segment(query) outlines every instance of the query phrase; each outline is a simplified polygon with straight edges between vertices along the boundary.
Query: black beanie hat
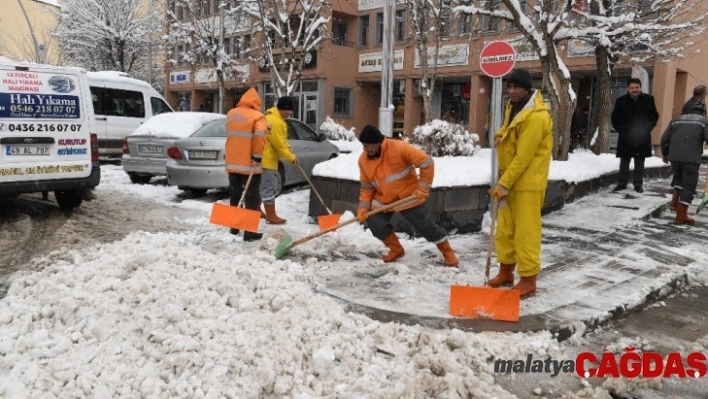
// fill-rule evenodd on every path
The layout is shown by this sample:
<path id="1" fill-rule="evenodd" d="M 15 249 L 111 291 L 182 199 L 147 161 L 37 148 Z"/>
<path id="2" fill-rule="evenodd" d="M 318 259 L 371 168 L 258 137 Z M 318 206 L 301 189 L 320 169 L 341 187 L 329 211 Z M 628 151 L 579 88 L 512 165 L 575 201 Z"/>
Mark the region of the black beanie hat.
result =
<path id="1" fill-rule="evenodd" d="M 293 103 L 292 99 L 289 97 L 282 97 L 278 100 L 277 105 L 277 109 L 282 110 L 288 110 L 292 111 L 294 106 Z"/>
<path id="2" fill-rule="evenodd" d="M 366 144 L 372 144 L 381 143 L 384 139 L 384 135 L 375 127 L 371 125 L 366 125 L 363 129 L 359 137 L 359 142 Z"/>
<path id="3" fill-rule="evenodd" d="M 506 78 L 507 82 L 512 82 L 530 92 L 532 88 L 532 78 L 530 73 L 525 69 L 513 69 L 510 74 Z"/>

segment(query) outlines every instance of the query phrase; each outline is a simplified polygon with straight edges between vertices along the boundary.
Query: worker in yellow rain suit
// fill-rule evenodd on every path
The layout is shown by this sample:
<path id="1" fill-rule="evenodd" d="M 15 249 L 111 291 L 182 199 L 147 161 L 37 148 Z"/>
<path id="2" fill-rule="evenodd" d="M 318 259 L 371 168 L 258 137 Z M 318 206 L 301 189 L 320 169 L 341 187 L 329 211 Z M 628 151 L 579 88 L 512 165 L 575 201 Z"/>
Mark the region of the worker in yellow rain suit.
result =
<path id="1" fill-rule="evenodd" d="M 490 190 L 490 195 L 499 202 L 496 236 L 495 240 L 497 256 L 500 266 L 499 274 L 488 282 L 493 287 L 514 285 L 514 271 L 517 266 L 520 280 L 512 289 L 520 291 L 521 299 L 534 295 L 536 291 L 536 278 L 541 268 L 540 260 L 541 240 L 541 210 L 543 206 L 549 171 L 553 144 L 552 118 L 539 90 L 532 89 L 532 77 L 528 71 L 521 69 L 514 69 L 506 79 L 507 93 L 510 99 L 506 105 L 504 122 L 501 129 L 494 134 L 500 175 L 497 186 Z"/>

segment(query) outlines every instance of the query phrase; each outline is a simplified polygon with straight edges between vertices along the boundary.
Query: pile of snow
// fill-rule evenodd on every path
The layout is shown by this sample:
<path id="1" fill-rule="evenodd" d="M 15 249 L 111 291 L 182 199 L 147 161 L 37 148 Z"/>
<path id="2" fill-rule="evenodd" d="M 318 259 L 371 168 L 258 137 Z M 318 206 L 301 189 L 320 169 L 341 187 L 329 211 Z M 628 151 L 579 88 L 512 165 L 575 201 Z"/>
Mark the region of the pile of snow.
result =
<path id="1" fill-rule="evenodd" d="M 208 123 L 215 120 L 225 120 L 226 116 L 221 114 L 200 112 L 172 112 L 161 114 L 154 116 L 149 119 L 133 132 L 130 136 L 150 136 L 164 138 L 182 138 L 191 136 L 197 130 Z"/>
<path id="2" fill-rule="evenodd" d="M 216 251 L 208 252 L 209 243 L 229 234 L 215 235 L 135 232 L 119 242 L 73 251 L 56 251 L 36 261 L 43 271 L 18 274 L 0 308 L 0 397 L 260 397 L 267 396 L 316 397 L 436 397 L 442 392 L 454 392 L 463 397 L 507 397 L 511 396 L 495 383 L 492 358 L 515 359 L 531 354 L 554 356 L 559 346 L 549 333 L 465 333 L 458 330 L 440 331 L 373 321 L 365 316 L 349 313 L 331 297 L 315 292 L 306 264 L 275 260 L 268 254 L 222 240 Z"/>
<path id="3" fill-rule="evenodd" d="M 467 131 L 463 125 L 454 124 L 441 120 L 433 120 L 432 122 L 415 128 L 409 142 L 419 147 L 427 153 L 433 156 L 471 156 L 476 154 L 480 148 L 478 135 Z"/>

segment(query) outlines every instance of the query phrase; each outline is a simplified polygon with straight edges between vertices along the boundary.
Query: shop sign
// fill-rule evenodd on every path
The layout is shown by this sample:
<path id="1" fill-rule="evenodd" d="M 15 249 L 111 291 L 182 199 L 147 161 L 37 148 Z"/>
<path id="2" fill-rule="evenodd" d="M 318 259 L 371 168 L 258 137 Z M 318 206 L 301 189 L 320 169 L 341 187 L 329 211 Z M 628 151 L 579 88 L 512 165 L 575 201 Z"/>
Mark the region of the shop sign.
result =
<path id="1" fill-rule="evenodd" d="M 171 72 L 170 75 L 170 84 L 188 84 L 190 81 L 190 71 L 181 71 L 179 72 Z"/>
<path id="2" fill-rule="evenodd" d="M 384 0 L 358 0 L 358 11 L 363 11 L 383 8 L 384 4 Z M 405 5 L 405 0 L 396 0 L 397 5 Z"/>
<path id="3" fill-rule="evenodd" d="M 359 61 L 358 72 L 373 72 L 382 71 L 383 55 L 382 51 L 377 53 L 359 54 Z M 404 50 L 398 50 L 394 52 L 394 70 L 403 70 L 404 54 Z"/>
<path id="4" fill-rule="evenodd" d="M 250 78 L 250 65 L 235 65 L 230 68 L 230 70 L 227 70 L 225 74 L 225 80 L 247 82 Z"/>
<path id="5" fill-rule="evenodd" d="M 458 44 L 456 45 L 451 45 L 441 46 L 438 53 L 437 66 L 442 67 L 460 65 L 467 65 L 469 58 L 469 44 Z M 434 61 L 434 49 L 428 48 L 428 66 L 431 67 Z M 415 64 L 415 68 L 420 68 L 421 63 L 419 50 L 416 50 Z"/>
<path id="6" fill-rule="evenodd" d="M 295 64 L 296 69 L 300 64 L 302 69 L 314 69 L 317 65 L 317 51 L 312 50 L 305 52 L 299 51 L 294 53 L 286 52 L 288 53 L 273 54 L 273 64 L 277 66 L 281 70 L 288 69 L 294 60 Z M 259 71 L 263 73 L 269 72 L 271 66 L 267 57 L 263 56 L 258 62 Z M 293 57 L 292 61 L 289 57 Z"/>
<path id="7" fill-rule="evenodd" d="M 583 57 L 587 56 L 594 55 L 595 50 L 595 46 L 592 42 L 581 39 L 570 39 L 568 43 L 567 49 L 569 57 Z"/>
<path id="8" fill-rule="evenodd" d="M 212 68 L 213 69 L 202 69 L 195 72 L 195 84 L 207 83 L 216 82 L 217 80 L 217 75 L 216 70 Z"/>
<path id="9" fill-rule="evenodd" d="M 516 61 L 532 61 L 540 59 L 530 42 L 521 36 L 519 39 L 508 40 L 508 43 L 512 45 L 515 49 L 516 55 Z"/>

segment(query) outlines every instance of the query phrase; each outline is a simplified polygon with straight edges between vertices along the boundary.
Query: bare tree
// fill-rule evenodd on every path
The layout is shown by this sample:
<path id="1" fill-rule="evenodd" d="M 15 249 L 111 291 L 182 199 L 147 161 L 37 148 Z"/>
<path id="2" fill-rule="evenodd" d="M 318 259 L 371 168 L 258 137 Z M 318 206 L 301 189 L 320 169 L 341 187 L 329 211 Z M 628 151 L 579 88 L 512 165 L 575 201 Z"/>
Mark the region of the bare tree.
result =
<path id="1" fill-rule="evenodd" d="M 263 39 L 260 51 L 259 62 L 262 67 L 269 68 L 271 76 L 271 81 L 277 98 L 284 96 L 290 96 L 294 91 L 301 78 L 303 70 L 312 52 L 319 47 L 327 35 L 327 24 L 330 19 L 331 10 L 326 0 L 256 0 L 257 6 L 257 16 L 261 22 L 261 32 Z"/>
<path id="2" fill-rule="evenodd" d="M 178 49 L 172 52 L 172 62 L 177 64 L 186 63 L 192 67 L 209 66 L 215 75 L 219 93 L 218 113 L 223 113 L 223 102 L 226 79 L 247 79 L 246 74 L 239 68 L 248 64 L 251 59 L 251 40 L 255 25 L 253 15 L 256 11 L 256 3 L 246 0 L 173 0 L 168 8 L 169 30 L 166 36 L 167 44 Z"/>
<path id="3" fill-rule="evenodd" d="M 128 73 L 135 77 L 147 80 L 153 66 L 148 56 L 148 48 L 153 36 L 160 32 L 165 11 L 159 7 L 144 7 L 141 0 L 66 0 L 59 15 L 59 24 L 54 33 L 59 43 L 65 61 L 70 64 L 83 67 L 89 70 L 114 70 Z"/>
<path id="4" fill-rule="evenodd" d="M 593 152 L 598 153 L 609 152 L 610 142 L 609 136 L 611 129 L 610 123 L 612 108 L 611 85 L 615 64 L 624 61 L 628 64 L 681 58 L 686 50 L 701 40 L 705 33 L 704 23 L 706 19 L 705 6 L 701 7 L 699 2 L 684 0 L 657 0 L 650 2 L 638 0 L 629 1 L 611 0 L 588 0 L 587 4 L 579 1 L 573 12 L 582 17 L 576 20 L 579 36 L 594 44 L 598 75 L 598 89 L 595 94 L 594 103 L 596 105 L 591 129 L 594 133 Z"/>
<path id="5" fill-rule="evenodd" d="M 541 61 L 543 81 L 551 102 L 551 111 L 554 121 L 554 139 L 553 158 L 559 160 L 567 160 L 570 142 L 570 134 L 573 112 L 577 99 L 571 84 L 570 72 L 562 60 L 559 45 L 574 36 L 568 28 L 568 15 L 577 0 L 538 1 L 533 7 L 524 1 L 514 0 L 461 0 L 466 6 L 456 7 L 457 12 L 476 15 L 480 15 L 505 21 L 514 26 L 533 48 Z M 501 3 L 505 6 L 506 10 L 500 8 Z M 531 19 L 526 15 L 532 15 Z"/>

